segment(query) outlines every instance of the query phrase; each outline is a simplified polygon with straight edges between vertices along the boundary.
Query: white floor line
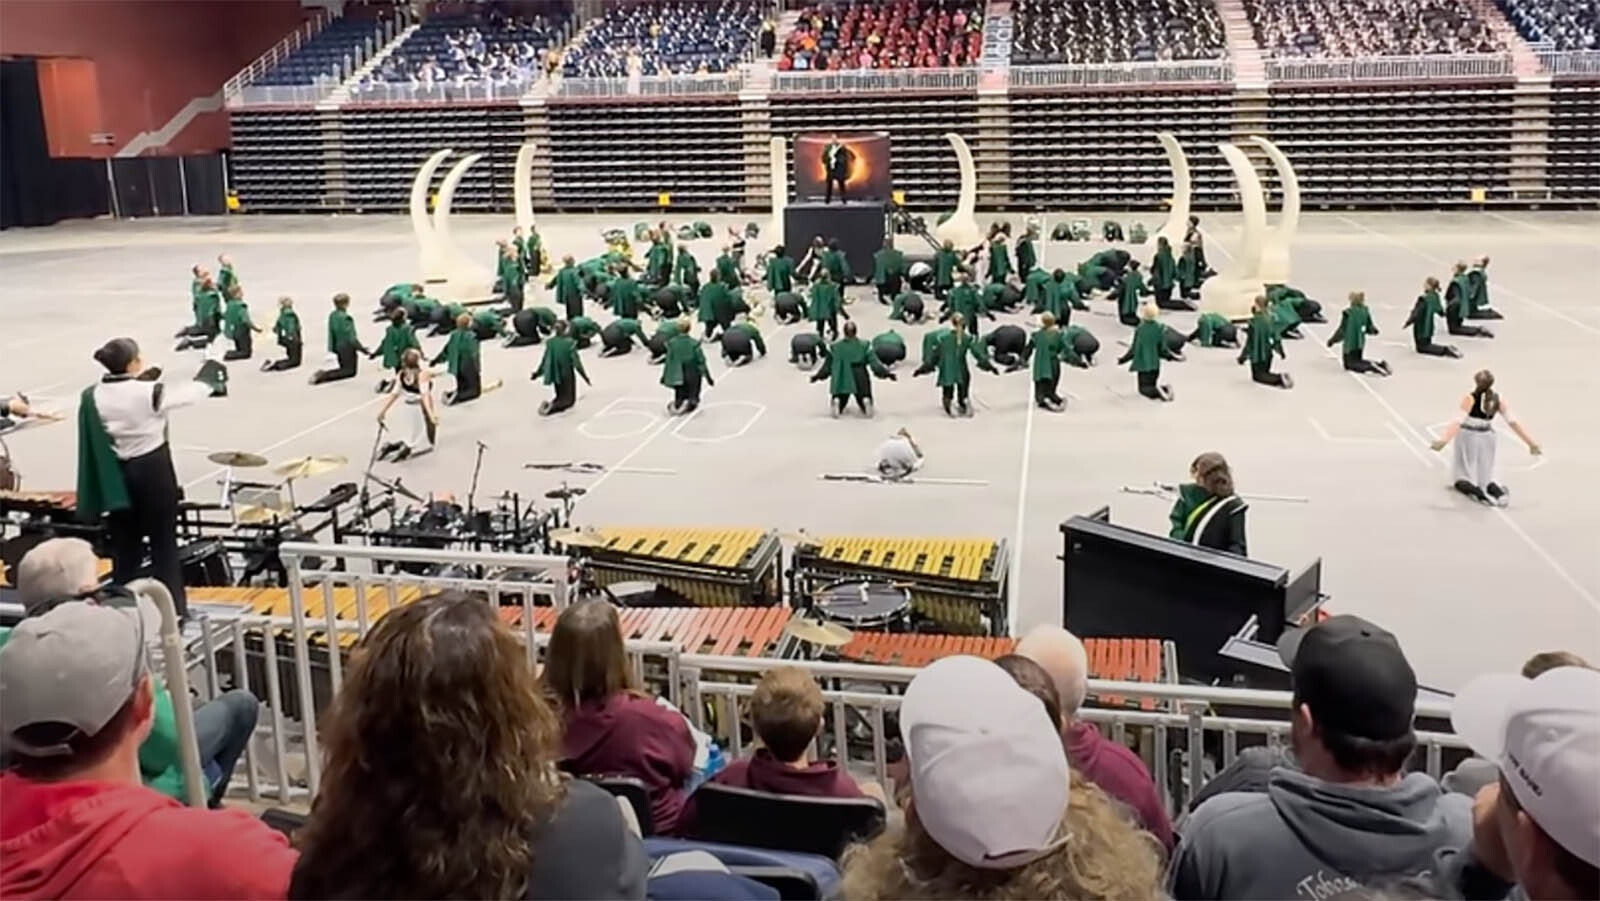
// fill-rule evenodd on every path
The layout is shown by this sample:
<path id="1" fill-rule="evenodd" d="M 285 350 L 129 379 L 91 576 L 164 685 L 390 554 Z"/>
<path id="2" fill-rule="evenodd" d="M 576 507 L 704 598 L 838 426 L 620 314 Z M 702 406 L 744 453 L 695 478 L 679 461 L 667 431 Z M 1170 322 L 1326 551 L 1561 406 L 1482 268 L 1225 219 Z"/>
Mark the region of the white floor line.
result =
<path id="1" fill-rule="evenodd" d="M 1011 551 L 1011 566 L 1007 618 L 1008 628 L 1015 636 L 1019 627 L 1018 616 L 1022 599 L 1023 550 L 1025 543 L 1026 507 L 1031 459 L 1031 448 L 1036 406 L 1032 398 L 1033 382 L 1027 381 L 1026 413 L 1019 470 L 1016 522 Z"/>
<path id="2" fill-rule="evenodd" d="M 369 408 L 386 397 L 384 393 L 372 397 L 357 406 L 335 415 L 316 424 L 254 451 L 259 454 L 264 455 L 315 433 L 320 430 Z M 185 483 L 181 486 L 186 490 L 192 487 L 214 479 L 222 474 L 226 470 L 220 467 Z"/>
<path id="3" fill-rule="evenodd" d="M 1596 335 L 1600 335 L 1600 328 L 1585 322 L 1509 288 L 1504 287 L 1500 282 L 1494 282 L 1493 295 L 1509 297 Z M 1453 266 L 1453 262 L 1429 253 L 1402 239 L 1379 231 L 1347 217 L 1339 216 L 1340 220 L 1386 242 L 1402 247 L 1418 257 L 1428 260 L 1448 270 Z M 1444 271 L 1441 277 L 1449 275 L 1448 271 Z"/>
<path id="4" fill-rule="evenodd" d="M 1519 220 L 1491 211 L 1485 210 L 1483 214 L 1511 225 L 1531 230 L 1538 233 L 1554 236 L 1575 243 L 1580 243 L 1600 246 L 1600 242 L 1589 241 L 1578 235 L 1536 223 Z"/>

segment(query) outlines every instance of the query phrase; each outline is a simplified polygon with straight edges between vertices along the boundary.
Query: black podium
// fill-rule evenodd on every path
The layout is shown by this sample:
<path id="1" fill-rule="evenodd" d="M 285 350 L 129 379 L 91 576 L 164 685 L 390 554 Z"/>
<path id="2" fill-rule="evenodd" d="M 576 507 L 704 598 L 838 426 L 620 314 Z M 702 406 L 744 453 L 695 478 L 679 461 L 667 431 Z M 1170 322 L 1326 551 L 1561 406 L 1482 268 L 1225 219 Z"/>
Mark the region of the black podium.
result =
<path id="1" fill-rule="evenodd" d="M 856 281 L 870 280 L 873 267 L 873 255 L 884 247 L 888 229 L 888 213 L 886 204 L 878 201 L 867 202 L 853 201 L 845 203 L 802 202 L 789 204 L 784 211 L 785 242 L 789 253 L 798 261 L 816 236 L 837 241 L 841 250 L 845 253 Z"/>

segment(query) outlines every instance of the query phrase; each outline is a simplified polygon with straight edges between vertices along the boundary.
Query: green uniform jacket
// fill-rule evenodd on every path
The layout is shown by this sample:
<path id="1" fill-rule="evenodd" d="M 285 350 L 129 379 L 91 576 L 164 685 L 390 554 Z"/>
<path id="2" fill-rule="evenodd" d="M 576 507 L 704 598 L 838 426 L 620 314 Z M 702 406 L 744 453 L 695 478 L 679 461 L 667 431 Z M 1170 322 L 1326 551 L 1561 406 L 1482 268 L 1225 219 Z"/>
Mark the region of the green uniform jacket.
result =
<path id="1" fill-rule="evenodd" d="M 1474 290 L 1469 273 L 1463 273 L 1452 278 L 1450 288 L 1454 290 L 1455 298 L 1459 308 L 1461 317 L 1465 318 L 1472 309 L 1472 298 Z"/>
<path id="2" fill-rule="evenodd" d="M 240 283 L 231 264 L 221 267 L 215 281 L 216 286 L 223 297 L 231 293 L 231 289 Z"/>
<path id="3" fill-rule="evenodd" d="M 1037 256 L 1034 239 L 1024 236 L 1017 241 L 1015 254 L 1017 269 L 1020 274 L 1025 280 L 1037 266 Z"/>
<path id="4" fill-rule="evenodd" d="M 1166 355 L 1165 342 L 1165 328 L 1162 323 L 1156 320 L 1142 320 L 1135 330 L 1127 352 L 1117 362 L 1122 363 L 1131 362 L 1130 370 L 1137 373 L 1148 372 L 1159 372 L 1162 357 Z"/>
<path id="5" fill-rule="evenodd" d="M 579 316 L 569 320 L 569 333 L 573 339 L 580 341 L 593 338 L 600 333 L 600 326 L 592 318 L 585 316 Z"/>
<path id="6" fill-rule="evenodd" d="M 1193 247 L 1186 247 L 1178 260 L 1176 270 L 1176 278 L 1179 285 L 1184 292 L 1192 292 L 1199 284 L 1199 272 Z"/>
<path id="7" fill-rule="evenodd" d="M 1179 486 L 1177 498 L 1169 514 L 1170 528 L 1169 537 L 1177 540 L 1188 541 L 1193 527 L 1199 520 L 1202 514 L 1216 499 L 1197 484 L 1189 483 Z"/>
<path id="8" fill-rule="evenodd" d="M 905 313 L 905 306 L 907 299 L 917 293 L 908 289 L 893 297 L 891 308 L 887 318 L 891 320 L 904 321 Z"/>
<path id="9" fill-rule="evenodd" d="M 207 329 L 215 326 L 222 314 L 223 304 L 222 295 L 215 289 L 208 290 L 202 289 L 195 297 L 193 302 L 196 326 Z"/>
<path id="10" fill-rule="evenodd" d="M 717 276 L 726 286 L 738 286 L 742 281 L 738 267 L 731 256 L 725 254 L 718 257 L 715 264 Z"/>
<path id="11" fill-rule="evenodd" d="M 128 509 L 131 503 L 120 463 L 114 452 L 114 446 L 97 409 L 92 385 L 81 393 L 78 414 L 78 454 L 76 488 L 78 518 L 86 522 L 98 522 L 103 514 Z"/>
<path id="12" fill-rule="evenodd" d="M 612 281 L 608 289 L 609 308 L 613 315 L 623 318 L 636 318 L 640 307 L 641 293 L 637 283 L 624 274 Z"/>
<path id="13" fill-rule="evenodd" d="M 651 246 L 646 257 L 647 277 L 650 281 L 659 283 L 666 280 L 671 268 L 672 260 L 671 246 L 656 240 Z"/>
<path id="14" fill-rule="evenodd" d="M 1130 270 L 1124 275 L 1118 299 L 1118 315 L 1125 318 L 1137 315 L 1140 298 L 1145 286 L 1142 276 L 1136 271 Z"/>
<path id="15" fill-rule="evenodd" d="M 1009 249 L 1003 239 L 991 242 L 989 247 L 988 278 L 990 282 L 1005 282 L 1013 272 Z"/>
<path id="16" fill-rule="evenodd" d="M 528 275 L 537 276 L 541 273 L 543 265 L 543 258 L 542 239 L 538 234 L 531 234 L 524 240 L 522 257 L 524 266 Z"/>
<path id="17" fill-rule="evenodd" d="M 240 299 L 230 299 L 226 305 L 224 313 L 224 330 L 229 338 L 236 341 L 241 339 L 245 333 L 253 328 L 247 305 Z"/>
<path id="18" fill-rule="evenodd" d="M 1486 271 L 1481 268 L 1475 267 L 1466 272 L 1466 283 L 1468 290 L 1464 296 L 1466 300 L 1466 310 L 1469 314 L 1483 308 L 1491 307 L 1487 285 Z"/>
<path id="19" fill-rule="evenodd" d="M 1045 269 L 1035 269 L 1025 277 L 1023 297 L 1033 312 L 1040 312 L 1046 309 L 1046 297 L 1049 284 L 1053 282 L 1053 275 Z"/>
<path id="20" fill-rule="evenodd" d="M 1077 277 L 1067 272 L 1062 280 L 1051 282 L 1055 290 L 1059 293 L 1062 313 L 1057 316 L 1061 323 L 1065 323 L 1065 310 L 1067 305 L 1076 310 L 1086 311 L 1090 308 L 1083 300 L 1079 289 Z"/>
<path id="21" fill-rule="evenodd" d="M 1157 290 L 1170 290 L 1177 281 L 1177 265 L 1169 248 L 1158 248 L 1150 268 L 1153 288 Z"/>
<path id="22" fill-rule="evenodd" d="M 1336 341 L 1342 341 L 1344 353 L 1348 354 L 1360 352 L 1364 349 L 1367 335 L 1378 335 L 1379 331 L 1372 320 L 1370 310 L 1363 306 L 1349 306 L 1342 312 L 1339 326 L 1326 342 L 1331 347 Z"/>
<path id="23" fill-rule="evenodd" d="M 949 295 L 948 302 L 951 311 L 961 315 L 965 324 L 970 327 L 976 323 L 978 316 L 985 312 L 981 296 L 978 290 L 970 283 L 966 283 L 953 288 Z"/>
<path id="24" fill-rule="evenodd" d="M 993 366 L 981 341 L 974 338 L 970 332 L 957 333 L 952 330 L 937 340 L 931 360 L 924 360 L 923 370 L 933 367 L 937 369 L 937 382 L 940 387 L 954 386 L 970 382 L 970 371 L 966 362 L 969 355 L 977 362 L 980 368 L 993 371 Z"/>
<path id="25" fill-rule="evenodd" d="M 692 281 L 697 282 L 700 270 L 700 266 L 694 256 L 685 248 L 679 247 L 674 272 L 674 283 L 686 285 Z"/>
<path id="26" fill-rule="evenodd" d="M 697 318 L 700 323 L 730 322 L 732 317 L 732 298 L 727 286 L 716 280 L 711 280 L 700 287 L 697 300 Z"/>
<path id="27" fill-rule="evenodd" d="M 462 370 L 470 364 L 475 364 L 479 358 L 479 341 L 474 331 L 470 327 L 465 329 L 459 328 L 453 330 L 441 352 L 431 361 L 432 365 L 438 365 L 441 361 L 447 364 L 448 372 L 453 376 L 459 376 Z"/>
<path id="28" fill-rule="evenodd" d="M 1220 329 L 1225 325 L 1229 324 L 1229 320 L 1220 314 L 1212 312 L 1201 313 L 1197 321 L 1197 339 L 1199 344 L 1204 347 L 1216 347 Z M 1270 325 L 1270 316 L 1267 321 Z"/>
<path id="29" fill-rule="evenodd" d="M 841 307 L 841 297 L 838 285 L 831 282 L 820 282 L 812 285 L 807 310 L 808 318 L 814 322 L 826 321 L 839 314 Z"/>
<path id="30" fill-rule="evenodd" d="M 360 349 L 361 345 L 357 336 L 355 324 L 353 318 L 347 311 L 336 309 L 329 313 L 328 324 L 328 339 L 327 348 L 329 353 L 336 353 L 342 348 L 352 347 Z"/>
<path id="31" fill-rule="evenodd" d="M 830 376 L 830 394 L 836 396 L 860 394 L 855 377 L 855 367 L 864 366 L 880 378 L 887 377 L 891 374 L 877 359 L 868 343 L 858 338 L 847 337 L 834 342 L 829 349 L 827 362 L 811 380 L 818 381 L 826 374 Z"/>
<path id="32" fill-rule="evenodd" d="M 756 351 L 765 357 L 767 349 L 759 328 L 752 322 L 747 321 L 734 324 L 728 327 L 727 332 L 742 332 L 749 337 Z"/>
<path id="33" fill-rule="evenodd" d="M 570 336 L 553 336 L 546 341 L 544 353 L 539 366 L 539 372 L 545 385 L 555 385 L 573 377 L 574 373 L 581 375 L 587 384 L 589 380 L 577 351 L 576 343 Z"/>
<path id="34" fill-rule="evenodd" d="M 526 280 L 526 275 L 520 258 L 514 258 L 503 254 L 498 258 L 497 273 L 503 287 L 509 290 L 513 286 L 522 286 Z"/>
<path id="35" fill-rule="evenodd" d="M 921 350 L 921 366 L 927 366 L 934 356 L 940 341 L 947 335 L 951 334 L 952 329 L 945 327 L 941 327 L 929 331 L 923 335 Z"/>
<path id="36" fill-rule="evenodd" d="M 396 323 L 389 326 L 386 330 L 378 350 L 385 368 L 393 370 L 399 368 L 404 351 L 413 348 L 420 350 L 420 344 L 413 328 L 407 323 Z"/>
<path id="37" fill-rule="evenodd" d="M 535 323 L 540 329 L 549 330 L 561 317 L 550 308 L 541 306 L 526 307 L 528 312 L 535 317 Z"/>
<path id="38" fill-rule="evenodd" d="M 671 336 L 667 342 L 662 376 L 660 382 L 664 386 L 676 388 L 683 385 L 686 371 L 698 370 L 707 383 L 712 383 L 705 356 L 700 343 L 690 336 L 679 333 Z"/>
<path id="39" fill-rule="evenodd" d="M 554 300 L 564 307 L 570 316 L 582 315 L 582 286 L 580 274 L 575 266 L 565 265 L 546 286 L 554 289 Z"/>
<path id="40" fill-rule="evenodd" d="M 1280 296 L 1280 299 L 1272 303 L 1271 314 L 1277 332 L 1281 335 L 1301 324 L 1301 319 L 1292 299 L 1287 297 Z"/>
<path id="41" fill-rule="evenodd" d="M 1437 291 L 1428 291 L 1418 298 L 1404 325 L 1412 327 L 1414 340 L 1419 344 L 1430 343 L 1435 333 L 1435 317 L 1444 316 L 1444 308 Z"/>
<path id="42" fill-rule="evenodd" d="M 635 339 L 642 345 L 648 340 L 640 323 L 635 318 L 625 317 L 614 320 L 611 324 L 617 326 L 618 331 L 624 336 L 631 339 Z"/>
<path id="43" fill-rule="evenodd" d="M 285 345 L 302 340 L 301 325 L 297 313 L 292 309 L 285 308 L 280 310 L 274 323 L 273 330 L 278 342 Z"/>
<path id="44" fill-rule="evenodd" d="M 870 343 L 875 353 L 881 347 L 894 347 L 904 352 L 905 342 L 898 332 L 891 329 L 874 337 Z"/>
<path id="45" fill-rule="evenodd" d="M 875 285 L 883 285 L 895 276 L 904 276 L 905 268 L 904 253 L 894 248 L 884 248 L 874 254 L 874 264 L 873 281 Z"/>
<path id="46" fill-rule="evenodd" d="M 1247 336 L 1244 342 L 1238 359 L 1242 362 L 1247 360 L 1254 365 L 1270 364 L 1275 351 L 1280 357 L 1285 356 L 1280 335 L 1269 312 L 1264 312 L 1254 316 L 1247 326 Z"/>
<path id="47" fill-rule="evenodd" d="M 1034 382 L 1055 379 L 1060 373 L 1060 363 L 1068 347 L 1065 336 L 1059 328 L 1041 328 L 1031 335 L 1025 353 L 1032 355 L 1031 373 Z"/>
<path id="48" fill-rule="evenodd" d="M 472 320 L 473 328 L 489 331 L 496 335 L 503 335 L 506 329 L 505 322 L 503 318 L 492 311 L 484 310 L 474 314 Z"/>
<path id="49" fill-rule="evenodd" d="M 774 295 L 793 291 L 793 278 L 795 267 L 795 261 L 786 255 L 773 258 L 767 262 L 766 277 L 766 286 Z"/>
<path id="50" fill-rule="evenodd" d="M 937 251 L 934 263 L 934 285 L 939 288 L 950 288 L 954 282 L 954 274 L 959 264 L 959 254 L 953 249 L 942 248 Z"/>
<path id="51" fill-rule="evenodd" d="M 828 272 L 836 285 L 843 285 L 847 283 L 849 278 L 849 270 L 846 255 L 841 251 L 829 249 L 822 252 L 820 262 L 823 269 Z"/>

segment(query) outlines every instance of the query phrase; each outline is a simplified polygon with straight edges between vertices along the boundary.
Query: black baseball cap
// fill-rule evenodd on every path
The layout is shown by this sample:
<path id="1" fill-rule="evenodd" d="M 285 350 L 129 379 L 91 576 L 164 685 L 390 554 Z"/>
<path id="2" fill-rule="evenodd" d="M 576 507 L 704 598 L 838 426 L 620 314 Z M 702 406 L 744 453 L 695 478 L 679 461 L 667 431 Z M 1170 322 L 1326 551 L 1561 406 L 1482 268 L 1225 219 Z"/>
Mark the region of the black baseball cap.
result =
<path id="1" fill-rule="evenodd" d="M 1339 615 L 1307 629 L 1286 631 L 1277 643 L 1280 656 L 1291 671 L 1293 692 L 1298 703 L 1307 704 L 1316 723 L 1344 734 L 1375 741 L 1388 741 L 1401 738 L 1412 732 L 1418 684 L 1414 672 L 1394 635 L 1370 622 L 1354 615 Z"/>

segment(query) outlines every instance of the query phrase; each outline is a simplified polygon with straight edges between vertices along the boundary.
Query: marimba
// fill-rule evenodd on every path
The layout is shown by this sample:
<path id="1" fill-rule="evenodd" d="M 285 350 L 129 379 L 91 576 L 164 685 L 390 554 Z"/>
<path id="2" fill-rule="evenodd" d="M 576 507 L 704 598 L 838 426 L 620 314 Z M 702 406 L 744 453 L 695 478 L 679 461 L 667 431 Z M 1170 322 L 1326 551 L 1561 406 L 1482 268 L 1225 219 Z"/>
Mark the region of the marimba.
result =
<path id="1" fill-rule="evenodd" d="M 752 528 L 601 528 L 596 531 L 606 544 L 601 547 L 576 547 L 571 549 L 587 559 L 587 570 L 597 585 L 608 586 L 623 582 L 642 581 L 660 585 L 693 605 L 708 606 L 773 605 L 782 599 L 782 548 L 776 532 Z"/>
<path id="2" fill-rule="evenodd" d="M 986 538 L 898 537 L 824 535 L 795 547 L 793 567 L 800 592 L 808 594 L 827 584 L 841 580 L 869 580 L 895 582 L 909 589 L 913 610 L 952 633 L 1005 635 L 1009 556 L 1005 542 Z"/>

